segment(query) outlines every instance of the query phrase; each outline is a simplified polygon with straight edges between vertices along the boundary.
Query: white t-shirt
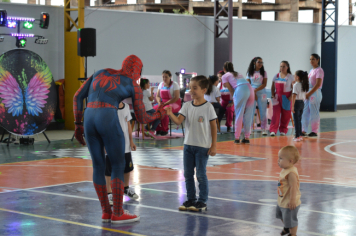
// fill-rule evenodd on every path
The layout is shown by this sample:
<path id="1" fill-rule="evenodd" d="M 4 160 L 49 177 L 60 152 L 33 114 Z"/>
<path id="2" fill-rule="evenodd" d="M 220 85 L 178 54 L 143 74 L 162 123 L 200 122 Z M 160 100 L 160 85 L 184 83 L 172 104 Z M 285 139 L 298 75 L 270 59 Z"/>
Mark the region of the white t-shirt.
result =
<path id="1" fill-rule="evenodd" d="M 123 108 L 119 108 L 117 112 L 120 124 L 121 127 L 124 134 L 125 140 L 125 153 L 127 153 L 131 152 L 129 135 L 128 130 L 128 126 L 127 122 L 131 120 L 132 119 L 129 106 L 128 104 L 124 103 L 124 107 Z"/>
<path id="2" fill-rule="evenodd" d="M 221 96 L 220 90 L 217 87 L 213 85 L 212 90 L 210 94 L 211 95 L 207 95 L 205 94 L 204 96 L 205 100 L 206 100 L 211 103 L 215 103 L 217 102 L 216 98 L 222 97 Z"/>
<path id="3" fill-rule="evenodd" d="M 293 94 L 294 94 L 298 95 L 296 96 L 296 100 L 300 100 L 304 101 L 306 98 L 306 92 L 302 91 L 302 84 L 300 82 L 296 82 L 293 86 Z"/>
<path id="4" fill-rule="evenodd" d="M 158 87 L 159 90 L 166 89 L 166 90 L 170 89 L 170 93 L 173 99 L 174 95 L 174 91 L 179 90 L 179 86 L 178 83 L 177 83 L 173 81 L 173 83 L 170 87 L 166 87 L 164 86 L 164 82 L 161 82 Z"/>
<path id="5" fill-rule="evenodd" d="M 149 89 L 145 90 L 143 92 L 143 102 L 145 106 L 145 111 L 151 110 L 153 109 L 152 105 L 152 101 L 149 100 L 149 97 L 151 97 L 151 93 Z"/>
<path id="6" fill-rule="evenodd" d="M 217 119 L 216 113 L 212 104 L 208 102 L 198 106 L 193 105 L 193 101 L 185 102 L 178 114 L 185 116 L 185 135 L 184 144 L 194 146 L 206 148 L 210 148 L 212 141 L 211 132 L 210 121 Z"/>
<path id="7" fill-rule="evenodd" d="M 274 84 L 280 83 L 284 85 L 284 91 L 282 92 L 288 92 L 292 91 L 292 86 L 291 86 L 294 80 L 294 76 L 290 74 L 287 74 L 285 78 L 281 78 L 280 75 L 281 77 L 280 73 L 279 73 L 274 76 L 272 81 L 276 83 Z M 277 75 L 279 75 L 278 77 L 277 79 Z"/>

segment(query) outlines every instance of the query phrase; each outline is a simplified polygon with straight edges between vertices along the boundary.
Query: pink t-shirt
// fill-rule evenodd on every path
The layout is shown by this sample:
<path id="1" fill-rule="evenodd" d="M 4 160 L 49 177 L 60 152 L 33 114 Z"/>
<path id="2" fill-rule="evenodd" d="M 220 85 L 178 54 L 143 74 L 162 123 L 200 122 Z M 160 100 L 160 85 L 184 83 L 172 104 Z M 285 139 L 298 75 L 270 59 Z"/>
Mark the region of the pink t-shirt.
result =
<path id="1" fill-rule="evenodd" d="M 316 83 L 318 78 L 319 78 L 323 81 L 322 82 L 319 88 L 320 89 L 322 88 L 324 76 L 324 72 L 322 68 L 320 67 L 318 67 L 314 69 L 310 69 L 312 70 L 310 71 L 308 76 L 310 85 L 313 87 L 314 87 Z"/>
<path id="2" fill-rule="evenodd" d="M 245 83 L 249 83 L 243 78 L 242 74 L 238 73 L 238 75 L 236 78 L 232 73 L 228 72 L 222 76 L 222 84 L 229 82 L 233 89 L 234 89 L 239 85 Z"/>
<path id="3" fill-rule="evenodd" d="M 260 71 L 255 71 L 253 75 L 251 77 L 247 72 L 246 79 L 250 79 L 251 83 L 251 85 L 253 88 L 257 88 L 261 86 L 263 83 L 264 78 L 267 78 L 267 73 L 265 70 L 264 75 L 265 76 L 261 76 Z"/>

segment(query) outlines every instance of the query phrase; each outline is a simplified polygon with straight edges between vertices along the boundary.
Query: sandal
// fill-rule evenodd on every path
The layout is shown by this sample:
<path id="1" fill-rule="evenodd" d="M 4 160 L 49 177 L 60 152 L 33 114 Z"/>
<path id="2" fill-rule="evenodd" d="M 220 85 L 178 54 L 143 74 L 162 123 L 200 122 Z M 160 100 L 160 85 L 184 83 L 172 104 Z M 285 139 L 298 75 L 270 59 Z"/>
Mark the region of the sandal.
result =
<path id="1" fill-rule="evenodd" d="M 280 235 L 283 235 L 281 236 L 286 235 L 288 234 L 288 236 L 292 235 L 290 233 L 290 232 L 289 228 L 285 228 L 281 231 Z"/>

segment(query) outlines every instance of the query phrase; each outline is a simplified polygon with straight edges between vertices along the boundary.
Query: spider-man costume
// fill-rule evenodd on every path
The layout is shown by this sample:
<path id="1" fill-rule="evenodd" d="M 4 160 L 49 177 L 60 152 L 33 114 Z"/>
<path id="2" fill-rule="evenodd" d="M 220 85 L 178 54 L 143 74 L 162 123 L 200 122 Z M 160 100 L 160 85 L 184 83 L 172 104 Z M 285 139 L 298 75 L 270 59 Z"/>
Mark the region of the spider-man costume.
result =
<path id="1" fill-rule="evenodd" d="M 133 101 L 133 106 L 136 118 L 140 123 L 147 124 L 157 119 L 161 119 L 166 113 L 162 106 L 155 114 L 151 115 L 145 112 L 145 107 L 142 101 L 143 96 L 141 88 L 136 82 L 140 77 L 143 65 L 140 59 L 134 55 L 130 55 L 123 61 L 121 70 L 105 69 L 99 71 L 94 74 L 87 80 L 83 84 L 75 94 L 73 107 L 75 118 L 75 137 L 82 145 L 86 144 L 82 136 L 84 132 L 93 163 L 93 183 L 102 207 L 103 215 L 107 218 L 112 215 L 119 217 L 124 213 L 122 206 L 123 204 L 124 182 L 125 152 L 124 135 L 118 119 L 117 110 L 120 102 L 126 98 L 131 97 Z M 111 183 L 113 198 L 113 213 L 112 213 L 107 194 L 105 178 L 105 161 L 104 146 L 108 154 L 112 167 Z M 84 128 L 82 123 L 83 109 L 83 100 L 88 97 L 88 103 L 85 111 Z"/>

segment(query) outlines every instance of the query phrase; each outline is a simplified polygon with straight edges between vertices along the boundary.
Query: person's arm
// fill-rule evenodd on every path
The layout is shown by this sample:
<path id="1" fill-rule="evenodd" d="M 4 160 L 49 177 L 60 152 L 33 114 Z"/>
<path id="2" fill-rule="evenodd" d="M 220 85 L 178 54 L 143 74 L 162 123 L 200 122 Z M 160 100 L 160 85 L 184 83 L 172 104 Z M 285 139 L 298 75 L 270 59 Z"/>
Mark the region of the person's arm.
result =
<path id="1" fill-rule="evenodd" d="M 170 107 L 166 107 L 165 109 L 167 113 L 167 114 L 170 118 L 175 124 L 179 125 L 184 121 L 185 117 L 182 115 L 180 113 L 178 117 L 174 115 L 172 111 L 172 107 L 168 106 Z"/>
<path id="2" fill-rule="evenodd" d="M 255 92 L 257 92 L 265 88 L 267 84 L 267 78 L 265 78 L 264 77 L 263 82 L 259 87 L 255 89 Z"/>
<path id="3" fill-rule="evenodd" d="M 275 96 L 275 83 L 273 80 L 271 88 L 271 98 L 274 98 Z"/>
<path id="4" fill-rule="evenodd" d="M 165 103 L 163 104 L 166 105 L 172 104 L 179 100 L 180 98 L 180 92 L 179 90 L 176 90 L 175 89 L 174 94 L 173 98 L 169 100 Z"/>
<path id="5" fill-rule="evenodd" d="M 161 105 L 160 91 L 159 87 L 156 94 L 156 100 L 159 106 Z"/>
<path id="6" fill-rule="evenodd" d="M 166 115 L 166 111 L 164 110 L 162 106 L 159 106 L 156 112 L 151 115 L 147 113 L 146 112 L 145 107 L 142 100 L 143 100 L 143 94 L 141 89 L 139 85 L 135 82 L 133 82 L 133 87 L 131 91 L 130 97 L 132 98 L 134 111 L 137 121 L 142 124 L 147 124 L 157 119 L 161 119 Z"/>
<path id="7" fill-rule="evenodd" d="M 309 98 L 317 89 L 319 89 L 322 83 L 322 79 L 321 78 L 317 78 L 317 81 L 315 85 L 310 91 L 306 93 L 306 99 L 310 99 Z"/>
<path id="8" fill-rule="evenodd" d="M 296 207 L 296 199 L 298 187 L 297 182 L 298 182 L 297 177 L 295 173 L 291 172 L 288 176 L 288 183 L 290 187 L 290 201 L 288 205 L 288 206 L 290 210 L 294 210 Z"/>
<path id="9" fill-rule="evenodd" d="M 233 89 L 229 82 L 227 82 L 223 84 L 225 88 L 226 87 L 229 91 L 232 98 L 234 95 L 235 90 Z"/>
<path id="10" fill-rule="evenodd" d="M 127 122 L 128 128 L 129 138 L 130 142 L 130 146 L 132 151 L 136 151 L 136 146 L 133 140 L 132 132 L 132 128 L 130 122 L 130 121 Z"/>
<path id="11" fill-rule="evenodd" d="M 77 91 L 74 96 L 73 99 L 73 110 L 75 121 L 75 137 L 82 146 L 86 145 L 86 143 L 83 137 L 84 131 L 83 122 L 82 124 L 83 112 L 83 100 L 88 97 L 88 94 L 89 90 L 93 77 L 92 75 L 90 78 L 85 81 Z"/>
<path id="12" fill-rule="evenodd" d="M 212 139 L 212 143 L 210 148 L 208 152 L 208 155 L 213 156 L 217 155 L 216 154 L 217 135 L 217 126 L 215 118 L 214 120 L 210 121 L 211 133 Z"/>
<path id="13" fill-rule="evenodd" d="M 297 94 L 293 94 L 293 92 L 291 96 L 292 98 L 292 103 L 291 112 L 294 113 L 295 113 L 294 108 L 294 106 Z"/>
<path id="14" fill-rule="evenodd" d="M 152 96 L 148 97 L 149 101 L 153 101 L 154 99 L 154 91 L 153 93 L 154 88 L 151 88 L 151 95 Z"/>
<path id="15" fill-rule="evenodd" d="M 216 97 L 217 102 L 220 103 L 221 97 Z"/>

